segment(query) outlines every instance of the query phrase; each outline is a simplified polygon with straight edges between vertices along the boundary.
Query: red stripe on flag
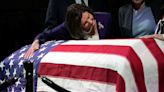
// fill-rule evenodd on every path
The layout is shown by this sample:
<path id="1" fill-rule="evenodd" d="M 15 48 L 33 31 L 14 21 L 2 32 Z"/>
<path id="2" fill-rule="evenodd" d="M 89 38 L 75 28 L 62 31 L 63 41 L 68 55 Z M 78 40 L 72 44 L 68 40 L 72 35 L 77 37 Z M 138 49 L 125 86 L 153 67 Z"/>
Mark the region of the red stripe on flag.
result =
<path id="1" fill-rule="evenodd" d="M 141 61 L 135 52 L 131 47 L 127 46 L 122 46 L 106 45 L 59 45 L 61 46 L 57 46 L 57 47 L 52 49 L 52 51 L 63 52 L 80 52 L 87 53 L 85 52 L 93 53 L 97 53 L 110 54 L 114 54 L 123 56 L 127 58 L 131 66 L 135 80 L 138 88 L 139 92 L 146 92 L 146 87 L 144 79 L 143 67 Z"/>
<path id="2" fill-rule="evenodd" d="M 77 79 L 81 79 L 94 81 L 106 83 L 111 84 L 109 83 L 115 84 L 117 79 L 118 74 L 116 73 L 118 72 L 108 69 L 101 68 L 86 66 L 77 66 L 73 65 L 59 64 L 46 63 L 42 63 L 40 64 L 41 70 L 39 72 L 40 75 L 47 75 L 54 76 L 63 77 Z M 111 77 L 108 77 L 109 76 Z"/>
<path id="3" fill-rule="evenodd" d="M 155 58 L 157 62 L 158 66 L 158 70 L 159 80 L 159 92 L 164 92 L 164 55 L 162 51 L 162 49 L 161 51 L 154 39 L 142 39 L 145 44 Z"/>
<path id="4" fill-rule="evenodd" d="M 116 85 L 117 85 L 116 88 L 117 92 L 125 92 L 125 85 L 122 85 L 126 83 L 124 82 L 122 77 L 119 75 L 118 74 Z"/>
<path id="5" fill-rule="evenodd" d="M 113 84 L 111 85 L 115 84 L 118 85 L 116 90 L 119 92 L 125 92 L 125 83 L 122 77 L 115 71 L 108 69 L 94 67 L 84 66 L 67 65 L 63 64 L 59 64 L 45 63 L 41 63 L 40 66 L 41 68 L 39 72 L 40 75 L 45 75 L 60 77 L 72 79 L 76 79 L 77 80 L 82 79 L 84 81 L 93 81 L 101 83 L 110 84 L 108 85 Z"/>

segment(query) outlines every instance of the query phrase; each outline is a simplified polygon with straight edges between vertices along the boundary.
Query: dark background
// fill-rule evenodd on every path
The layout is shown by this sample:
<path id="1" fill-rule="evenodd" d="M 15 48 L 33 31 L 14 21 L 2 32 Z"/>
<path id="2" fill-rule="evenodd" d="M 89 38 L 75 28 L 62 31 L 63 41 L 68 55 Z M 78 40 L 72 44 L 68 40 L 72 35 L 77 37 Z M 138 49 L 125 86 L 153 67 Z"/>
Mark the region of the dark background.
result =
<path id="1" fill-rule="evenodd" d="M 43 31 L 44 26 L 44 22 L 46 14 L 47 4 L 48 6 L 48 0 L 1 0 L 0 3 L 0 59 L 1 61 L 10 54 L 18 49 L 24 45 L 32 43 L 33 39 L 36 35 L 38 33 L 42 31 Z"/>
<path id="2" fill-rule="evenodd" d="M 44 27 L 44 23 L 48 4 L 48 0 L 0 0 L 0 45 L 0 62 L 12 53 L 21 47 L 32 43 L 33 39 L 38 33 L 43 31 Z M 130 0 L 109 0 L 110 4 L 109 8 L 111 12 L 114 12 L 117 18 L 117 16 L 118 8 L 122 5 L 128 2 Z"/>

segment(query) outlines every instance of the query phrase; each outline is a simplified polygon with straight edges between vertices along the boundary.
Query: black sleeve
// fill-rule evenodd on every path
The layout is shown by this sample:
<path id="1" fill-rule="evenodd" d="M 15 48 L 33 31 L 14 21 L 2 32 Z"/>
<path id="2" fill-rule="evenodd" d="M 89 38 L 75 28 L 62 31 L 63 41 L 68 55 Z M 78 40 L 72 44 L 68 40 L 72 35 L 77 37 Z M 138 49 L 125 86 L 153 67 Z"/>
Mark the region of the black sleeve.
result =
<path id="1" fill-rule="evenodd" d="M 41 44 L 49 40 L 67 40 L 71 39 L 71 38 L 68 31 L 65 26 L 63 22 L 62 24 L 61 24 L 58 26 L 51 29 L 48 29 L 48 28 L 43 31 L 43 32 L 38 34 L 35 38 L 34 40 L 38 39 L 40 44 Z"/>

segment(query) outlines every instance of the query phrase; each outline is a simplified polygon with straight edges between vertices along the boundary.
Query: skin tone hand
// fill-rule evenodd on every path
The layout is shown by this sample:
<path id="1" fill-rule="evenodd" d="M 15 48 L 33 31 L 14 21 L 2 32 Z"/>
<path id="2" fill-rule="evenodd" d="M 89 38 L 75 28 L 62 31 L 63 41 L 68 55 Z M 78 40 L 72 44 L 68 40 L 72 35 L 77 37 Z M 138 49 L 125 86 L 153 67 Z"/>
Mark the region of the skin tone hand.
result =
<path id="1" fill-rule="evenodd" d="M 95 35 L 93 34 L 97 33 L 97 25 L 96 20 L 93 20 L 93 22 L 90 28 L 90 30 L 88 34 L 91 35 Z"/>
<path id="2" fill-rule="evenodd" d="M 93 20 L 93 25 L 95 33 L 99 32 L 98 31 L 97 27 L 97 23 L 96 20 Z"/>
<path id="3" fill-rule="evenodd" d="M 156 38 L 160 40 L 164 40 L 164 37 L 163 36 L 164 34 L 154 34 L 152 35 L 148 35 L 140 37 L 141 38 Z"/>
<path id="4" fill-rule="evenodd" d="M 164 34 L 155 34 L 153 35 L 155 39 L 156 38 L 164 41 Z"/>
<path id="5" fill-rule="evenodd" d="M 40 45 L 39 44 L 39 40 L 34 40 L 34 41 L 31 46 L 24 55 L 24 58 L 27 59 L 28 59 L 33 56 L 34 52 L 39 49 Z"/>

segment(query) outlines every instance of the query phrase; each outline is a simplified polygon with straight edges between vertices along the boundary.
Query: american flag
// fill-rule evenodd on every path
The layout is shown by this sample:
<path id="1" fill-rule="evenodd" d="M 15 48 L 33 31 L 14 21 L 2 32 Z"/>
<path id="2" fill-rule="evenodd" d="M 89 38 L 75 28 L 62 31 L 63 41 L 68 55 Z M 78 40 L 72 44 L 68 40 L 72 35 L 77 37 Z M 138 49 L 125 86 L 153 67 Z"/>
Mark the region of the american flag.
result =
<path id="1" fill-rule="evenodd" d="M 51 49 L 42 59 L 40 63 L 39 72 L 40 76 L 45 76 L 60 86 L 72 92 L 164 92 L 164 42 L 156 39 L 115 39 L 111 40 L 82 40 L 76 41 L 72 40 L 65 42 Z M 41 91 L 56 92 L 56 91 L 42 82 L 40 78 L 38 78 L 37 87 L 37 91 Z"/>
<path id="2" fill-rule="evenodd" d="M 6 90 L 2 90 L 2 92 L 25 92 L 26 79 L 25 78 L 25 70 L 23 64 L 23 63 L 27 61 L 23 58 L 24 54 L 28 49 L 30 46 L 31 45 L 28 45 L 24 46 L 18 50 L 14 52 L 3 60 L 3 61 L 0 62 L 0 84 L 4 83 L 6 79 L 7 80 L 10 79 L 16 76 L 17 77 L 19 77 L 18 81 L 14 84 L 13 85 L 8 87 Z M 50 49 L 63 42 L 65 41 L 62 40 L 60 41 L 49 41 L 41 45 L 40 49 L 36 51 L 32 58 L 31 57 L 28 61 L 34 62 L 34 83 L 35 87 L 34 87 L 36 91 L 37 79 L 37 75 L 38 77 L 37 73 L 39 64 L 41 60 L 44 56 L 45 55 L 49 52 Z"/>
<path id="3" fill-rule="evenodd" d="M 54 90 L 49 87 L 42 82 L 38 76 L 38 72 L 42 76 L 46 76 L 52 80 L 60 86 L 68 90 L 76 92 L 164 92 L 164 42 L 156 39 L 118 39 L 114 40 L 101 40 L 87 41 L 89 40 L 81 41 L 50 41 L 42 44 L 40 50 L 36 51 L 34 55 L 29 61 L 34 62 L 34 79 L 35 91 L 44 91 L 53 92 Z M 7 80 L 15 76 L 19 77 L 19 80 L 13 85 L 8 87 L 7 90 L 3 90 L 2 92 L 25 92 L 25 72 L 23 64 L 26 60 L 24 60 L 23 55 L 31 45 L 26 45 L 13 53 L 6 58 L 0 62 L 0 70 L 1 68 L 0 77 L 0 84 Z"/>

